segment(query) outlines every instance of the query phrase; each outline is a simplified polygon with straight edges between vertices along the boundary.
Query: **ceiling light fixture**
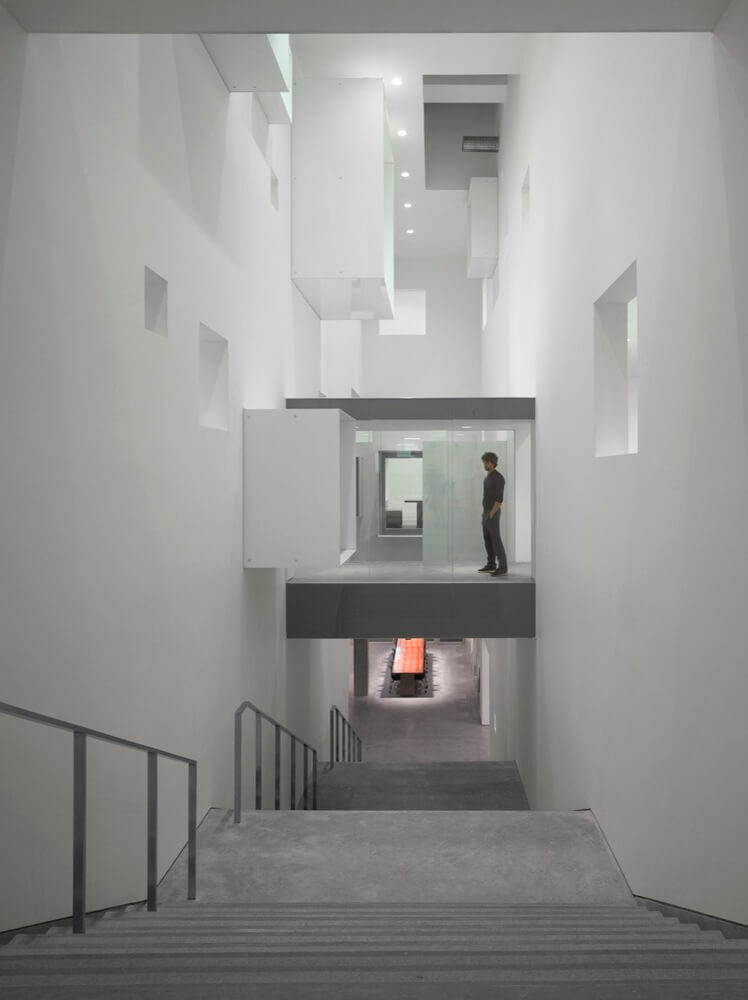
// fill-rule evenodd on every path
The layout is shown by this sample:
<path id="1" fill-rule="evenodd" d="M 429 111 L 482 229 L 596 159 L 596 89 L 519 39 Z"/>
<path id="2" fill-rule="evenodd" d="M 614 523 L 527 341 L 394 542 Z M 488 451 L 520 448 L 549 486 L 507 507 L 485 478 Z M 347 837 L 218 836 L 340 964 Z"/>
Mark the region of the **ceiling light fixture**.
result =
<path id="1" fill-rule="evenodd" d="M 414 234 L 414 230 L 412 229 L 407 229 L 406 231 L 408 235 Z"/>
<path id="2" fill-rule="evenodd" d="M 394 76 L 391 81 L 393 86 L 401 86 L 403 82 L 401 77 L 397 76 Z"/>
<path id="3" fill-rule="evenodd" d="M 410 173 L 407 171 L 403 171 L 400 176 L 403 178 L 408 178 L 410 177 Z"/>
<path id="4" fill-rule="evenodd" d="M 412 207 L 412 203 L 407 202 L 402 206 L 407 209 L 408 209 Z"/>
<path id="5" fill-rule="evenodd" d="M 403 129 L 401 129 L 397 131 L 397 135 L 400 137 L 406 137 L 407 135 L 407 131 Z"/>

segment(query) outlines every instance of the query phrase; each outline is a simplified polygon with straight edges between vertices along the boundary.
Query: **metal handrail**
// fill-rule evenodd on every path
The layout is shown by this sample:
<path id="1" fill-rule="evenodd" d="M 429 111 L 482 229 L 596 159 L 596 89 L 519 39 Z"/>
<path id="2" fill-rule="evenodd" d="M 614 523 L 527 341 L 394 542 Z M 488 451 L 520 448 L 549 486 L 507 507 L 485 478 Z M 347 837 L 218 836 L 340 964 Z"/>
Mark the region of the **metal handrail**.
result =
<path id="1" fill-rule="evenodd" d="M 304 748 L 304 772 L 303 809 L 308 810 L 309 774 L 309 750 L 313 756 L 312 770 L 313 798 L 312 809 L 317 810 L 317 749 L 303 740 L 250 701 L 244 701 L 235 712 L 235 755 L 234 778 L 234 824 L 241 822 L 242 782 L 242 718 L 245 710 L 250 708 L 255 714 L 256 729 L 255 734 L 255 805 L 257 810 L 262 810 L 262 719 L 266 720 L 275 727 L 275 809 L 280 810 L 281 773 L 281 733 L 286 733 L 291 739 L 291 809 L 296 810 L 296 744 L 301 743 Z"/>
<path id="2" fill-rule="evenodd" d="M 196 899 L 197 761 L 181 755 L 31 711 L 0 701 L 1 713 L 74 733 L 73 790 L 74 801 L 73 822 L 73 933 L 85 934 L 86 910 L 86 828 L 87 804 L 87 737 L 142 751 L 147 754 L 147 909 L 152 912 L 157 910 L 157 827 L 158 805 L 158 756 L 180 761 L 188 764 L 188 900 Z"/>
<path id="3" fill-rule="evenodd" d="M 335 763 L 348 761 L 361 762 L 363 758 L 363 746 L 362 741 L 351 725 L 334 704 L 330 710 L 330 768 L 332 769 Z M 342 724 L 342 742 L 341 739 L 341 722 Z M 341 754 L 341 741 L 342 743 L 342 757 Z"/>

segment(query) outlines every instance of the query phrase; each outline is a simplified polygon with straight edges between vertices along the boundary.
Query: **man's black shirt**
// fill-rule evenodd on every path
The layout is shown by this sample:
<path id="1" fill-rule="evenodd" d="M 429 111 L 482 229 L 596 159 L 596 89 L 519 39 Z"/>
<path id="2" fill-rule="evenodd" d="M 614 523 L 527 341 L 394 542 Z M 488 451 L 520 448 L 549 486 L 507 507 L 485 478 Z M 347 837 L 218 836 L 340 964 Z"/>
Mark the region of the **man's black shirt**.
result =
<path id="1" fill-rule="evenodd" d="M 505 482 L 504 478 L 496 468 L 486 475 L 484 480 L 483 499 L 483 510 L 488 513 L 496 502 L 503 503 L 503 497 Z"/>

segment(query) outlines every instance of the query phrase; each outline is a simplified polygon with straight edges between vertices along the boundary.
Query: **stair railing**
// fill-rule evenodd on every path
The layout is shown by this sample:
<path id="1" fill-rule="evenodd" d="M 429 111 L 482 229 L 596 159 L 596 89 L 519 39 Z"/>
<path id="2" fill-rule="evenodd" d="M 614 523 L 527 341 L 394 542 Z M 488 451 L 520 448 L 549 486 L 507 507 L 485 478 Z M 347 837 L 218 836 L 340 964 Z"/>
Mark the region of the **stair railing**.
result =
<path id="1" fill-rule="evenodd" d="M 361 762 L 363 750 L 362 741 L 350 724 L 337 707 L 333 705 L 330 710 L 330 768 L 333 768 L 335 763 L 349 761 Z"/>
<path id="2" fill-rule="evenodd" d="M 87 739 L 90 738 L 142 751 L 147 754 L 147 909 L 152 912 L 157 910 L 157 828 L 158 806 L 158 758 L 163 757 L 188 764 L 188 900 L 196 899 L 197 761 L 193 759 L 24 709 L 0 701 L 0 713 L 73 733 L 73 933 L 84 934 L 86 924 L 86 844 L 87 798 Z"/>
<path id="3" fill-rule="evenodd" d="M 235 756 L 234 779 L 234 823 L 238 824 L 241 820 L 242 790 L 242 719 L 244 711 L 249 709 L 255 713 L 255 805 L 257 810 L 262 810 L 262 770 L 263 764 L 262 741 L 262 723 L 263 719 L 275 727 L 275 809 L 280 810 L 281 788 L 281 733 L 285 733 L 291 738 L 290 803 L 291 810 L 296 810 L 296 743 L 302 744 L 304 749 L 303 802 L 304 811 L 308 809 L 309 789 L 309 754 L 312 753 L 312 809 L 317 810 L 317 750 L 252 703 L 245 700 L 235 712 Z"/>

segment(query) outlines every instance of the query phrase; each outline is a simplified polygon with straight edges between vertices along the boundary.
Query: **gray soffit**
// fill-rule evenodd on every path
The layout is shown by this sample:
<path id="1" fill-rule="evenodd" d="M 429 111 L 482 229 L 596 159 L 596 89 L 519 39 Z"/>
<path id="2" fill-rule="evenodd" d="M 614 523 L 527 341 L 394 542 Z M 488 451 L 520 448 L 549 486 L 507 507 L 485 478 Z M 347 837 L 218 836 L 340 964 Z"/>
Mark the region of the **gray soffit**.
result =
<path id="1" fill-rule="evenodd" d="M 379 420 L 462 420 L 466 419 L 497 420 L 535 420 L 535 399 L 530 397 L 504 397 L 500 398 L 466 397 L 416 398 L 345 398 L 290 398 L 286 400 L 286 409 L 340 409 L 358 421 Z"/>
<path id="2" fill-rule="evenodd" d="M 375 4 L 367 0 L 251 0 L 128 0 L 2 0 L 7 8 L 27 31 L 44 32 L 167 33 L 276 32 L 309 33 L 548 32 L 669 31 L 713 31 L 729 0 L 606 0 L 463 0 L 458 5 L 444 0 L 380 0 Z"/>
<path id="3" fill-rule="evenodd" d="M 286 586 L 286 633 L 288 638 L 368 638 L 374 635 L 466 635 L 483 638 L 516 637 L 535 637 L 535 582 L 530 580 L 508 582 L 481 580 L 475 583 L 308 583 L 289 581 Z"/>

